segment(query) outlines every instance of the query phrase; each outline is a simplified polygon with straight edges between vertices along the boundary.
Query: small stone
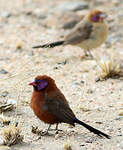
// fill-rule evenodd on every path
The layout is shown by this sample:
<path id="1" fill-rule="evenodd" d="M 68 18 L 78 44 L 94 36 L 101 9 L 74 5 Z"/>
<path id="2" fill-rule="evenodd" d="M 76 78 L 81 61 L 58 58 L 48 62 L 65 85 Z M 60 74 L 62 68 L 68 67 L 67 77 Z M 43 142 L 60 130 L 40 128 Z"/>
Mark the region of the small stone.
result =
<path id="1" fill-rule="evenodd" d="M 68 61 L 67 60 L 63 60 L 65 61 L 59 62 L 56 64 L 66 65 Z"/>
<path id="2" fill-rule="evenodd" d="M 81 80 L 80 83 L 84 84 L 85 81 Z"/>
<path id="3" fill-rule="evenodd" d="M 86 145 L 84 144 L 80 144 L 81 147 L 82 145 L 82 147 Z"/>
<path id="4" fill-rule="evenodd" d="M 59 69 L 59 67 L 55 66 L 57 67 L 52 68 L 55 70 Z"/>
<path id="5" fill-rule="evenodd" d="M 98 121 L 94 122 L 98 124 L 103 124 L 103 122 Z"/>
<path id="6" fill-rule="evenodd" d="M 55 139 L 58 139 L 61 135 L 60 134 L 56 134 L 55 137 Z"/>
<path id="7" fill-rule="evenodd" d="M 1 69 L 0 72 L 0 74 L 8 74 L 8 71 L 4 70 L 6 69 Z"/>
<path id="8" fill-rule="evenodd" d="M 88 94 L 92 94 L 94 91 L 92 89 L 88 89 L 87 92 Z"/>
<path id="9" fill-rule="evenodd" d="M 85 142 L 88 143 L 93 143 L 94 139 L 92 138 L 87 138 L 89 139 Z"/>
<path id="10" fill-rule="evenodd" d="M 46 19 L 47 16 L 45 12 L 44 12 L 39 8 L 38 8 L 34 10 L 33 15 L 37 17 L 39 19 Z"/>
<path id="11" fill-rule="evenodd" d="M 5 92 L 2 92 L 1 96 L 5 97 L 9 94 L 8 91 L 3 91 Z"/>
<path id="12" fill-rule="evenodd" d="M 122 136 L 122 134 L 120 133 L 118 134 L 116 135 L 118 136 Z"/>
<path id="13" fill-rule="evenodd" d="M 32 15 L 32 11 L 27 11 L 26 14 L 28 16 Z"/>

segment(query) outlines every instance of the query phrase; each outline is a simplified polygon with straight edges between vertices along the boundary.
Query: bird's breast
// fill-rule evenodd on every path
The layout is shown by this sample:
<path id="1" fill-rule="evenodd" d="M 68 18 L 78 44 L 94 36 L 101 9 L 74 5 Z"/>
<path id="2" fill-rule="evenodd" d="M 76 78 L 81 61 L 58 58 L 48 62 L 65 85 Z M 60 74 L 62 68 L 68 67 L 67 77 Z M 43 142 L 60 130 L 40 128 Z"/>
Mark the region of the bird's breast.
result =
<path id="1" fill-rule="evenodd" d="M 36 95 L 34 96 L 33 96 L 31 100 L 31 104 L 30 104 L 32 109 L 34 112 L 34 113 L 38 118 L 44 122 L 49 124 L 53 124 L 58 123 L 58 121 L 54 115 L 49 112 L 48 111 L 47 106 L 45 104 L 45 100 L 43 96 L 43 95 L 38 96 Z"/>
<path id="2" fill-rule="evenodd" d="M 99 46 L 105 41 L 107 36 L 108 30 L 107 25 L 105 24 L 101 25 L 95 25 L 93 28 L 93 30 L 91 34 L 88 39 L 84 40 L 83 42 L 79 44 L 80 47 L 86 50 L 90 50 Z"/>

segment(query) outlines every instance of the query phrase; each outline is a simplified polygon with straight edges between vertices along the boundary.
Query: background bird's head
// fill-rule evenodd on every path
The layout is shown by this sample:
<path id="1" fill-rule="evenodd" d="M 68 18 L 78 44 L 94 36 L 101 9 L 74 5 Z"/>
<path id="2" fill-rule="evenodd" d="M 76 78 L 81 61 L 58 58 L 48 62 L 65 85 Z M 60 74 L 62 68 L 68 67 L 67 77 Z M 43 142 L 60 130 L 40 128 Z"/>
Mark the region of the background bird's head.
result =
<path id="1" fill-rule="evenodd" d="M 107 15 L 103 12 L 99 10 L 95 10 L 91 11 L 91 12 L 88 16 L 89 21 L 94 22 L 92 23 L 96 23 L 103 22 L 106 16 Z"/>
<path id="2" fill-rule="evenodd" d="M 40 75 L 36 77 L 33 82 L 29 83 L 29 85 L 33 86 L 35 91 L 40 91 L 44 90 L 48 87 L 54 86 L 55 85 L 55 81 L 50 77 L 46 75 L 41 75 L 43 76 Z"/>

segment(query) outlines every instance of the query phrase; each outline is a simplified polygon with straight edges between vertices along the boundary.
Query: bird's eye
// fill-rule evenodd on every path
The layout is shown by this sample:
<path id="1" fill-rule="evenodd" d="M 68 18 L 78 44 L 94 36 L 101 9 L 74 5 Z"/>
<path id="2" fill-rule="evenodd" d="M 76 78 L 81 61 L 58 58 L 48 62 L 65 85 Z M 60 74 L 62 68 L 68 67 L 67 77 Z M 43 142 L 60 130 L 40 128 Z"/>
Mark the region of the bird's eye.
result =
<path id="1" fill-rule="evenodd" d="M 99 19 L 100 18 L 99 15 L 96 15 L 96 18 Z"/>
<path id="2" fill-rule="evenodd" d="M 38 83 L 36 84 L 40 83 L 40 80 L 35 79 L 35 83 Z"/>
<path id="3" fill-rule="evenodd" d="M 97 13 L 96 15 L 92 16 L 92 21 L 97 22 L 99 21 L 100 17 Z"/>

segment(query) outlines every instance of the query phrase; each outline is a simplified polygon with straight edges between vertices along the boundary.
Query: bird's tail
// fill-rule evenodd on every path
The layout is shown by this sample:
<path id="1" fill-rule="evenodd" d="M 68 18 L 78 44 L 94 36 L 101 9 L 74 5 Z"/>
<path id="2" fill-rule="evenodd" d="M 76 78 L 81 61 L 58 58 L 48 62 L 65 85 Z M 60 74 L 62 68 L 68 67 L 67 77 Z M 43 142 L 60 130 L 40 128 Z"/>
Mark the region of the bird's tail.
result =
<path id="1" fill-rule="evenodd" d="M 83 126 L 91 132 L 93 132 L 93 133 L 98 135 L 99 136 L 103 136 L 109 139 L 112 138 L 110 136 L 100 131 L 85 123 L 81 121 L 76 118 L 75 117 L 74 123 L 77 123 Z"/>
<path id="2" fill-rule="evenodd" d="M 34 46 L 31 48 L 53 48 L 53 47 L 62 45 L 64 42 L 65 41 L 59 41 L 55 42 L 42 45 Z"/>

